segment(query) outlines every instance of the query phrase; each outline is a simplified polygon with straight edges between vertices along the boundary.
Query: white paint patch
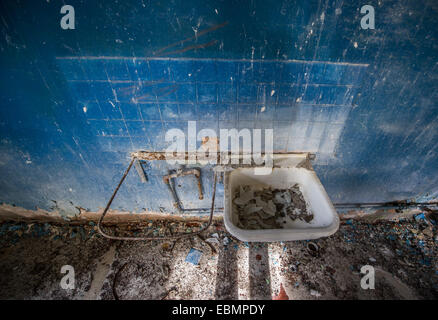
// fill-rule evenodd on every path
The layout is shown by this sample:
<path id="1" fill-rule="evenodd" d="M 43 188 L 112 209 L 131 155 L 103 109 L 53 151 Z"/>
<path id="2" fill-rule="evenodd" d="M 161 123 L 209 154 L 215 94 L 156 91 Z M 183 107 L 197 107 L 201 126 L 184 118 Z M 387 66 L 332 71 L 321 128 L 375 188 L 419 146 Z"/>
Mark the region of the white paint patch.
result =
<path id="1" fill-rule="evenodd" d="M 96 268 L 93 274 L 93 279 L 89 289 L 82 298 L 85 300 L 94 300 L 99 298 L 101 290 L 111 266 L 116 254 L 116 248 L 113 244 L 109 249 L 104 255 L 101 259 Z"/>

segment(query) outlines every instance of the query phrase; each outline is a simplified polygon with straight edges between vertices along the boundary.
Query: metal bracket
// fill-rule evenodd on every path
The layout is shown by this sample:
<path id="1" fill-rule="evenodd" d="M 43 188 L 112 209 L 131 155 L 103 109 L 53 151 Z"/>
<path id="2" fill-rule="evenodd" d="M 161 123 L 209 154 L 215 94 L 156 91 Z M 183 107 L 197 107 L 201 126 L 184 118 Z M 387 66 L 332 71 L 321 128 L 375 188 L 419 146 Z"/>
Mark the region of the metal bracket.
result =
<path id="1" fill-rule="evenodd" d="M 184 210 L 181 205 L 180 201 L 176 192 L 174 184 L 172 183 L 172 179 L 179 177 L 190 175 L 194 175 L 197 179 L 197 183 L 199 195 L 199 199 L 201 200 L 204 198 L 202 189 L 201 172 L 199 169 L 189 169 L 187 170 L 179 169 L 175 171 L 177 172 L 169 172 L 169 174 L 163 177 L 163 181 L 168 187 L 172 195 L 174 202 L 174 207 L 179 211 L 177 212 L 182 213 Z"/>
<path id="2" fill-rule="evenodd" d="M 148 179 L 141 161 L 137 159 L 134 163 L 135 168 L 139 176 L 142 183 L 146 183 L 148 180 Z"/>

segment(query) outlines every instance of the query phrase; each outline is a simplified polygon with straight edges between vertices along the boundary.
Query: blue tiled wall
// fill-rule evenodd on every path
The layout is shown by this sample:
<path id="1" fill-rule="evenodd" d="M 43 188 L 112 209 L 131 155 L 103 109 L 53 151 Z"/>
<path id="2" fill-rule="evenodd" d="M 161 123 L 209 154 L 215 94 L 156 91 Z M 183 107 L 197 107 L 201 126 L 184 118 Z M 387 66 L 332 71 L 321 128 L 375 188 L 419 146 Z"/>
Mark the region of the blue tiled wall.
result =
<path id="1" fill-rule="evenodd" d="M 352 106 L 352 102 L 367 65 L 338 63 L 299 61 L 265 61 L 190 59 L 71 57 L 57 59 L 60 69 L 64 74 L 72 95 L 77 103 L 78 112 L 83 115 L 86 125 L 104 152 L 123 152 L 129 150 L 145 150 L 164 151 L 168 144 L 164 139 L 164 131 L 173 128 L 179 128 L 186 132 L 187 121 L 196 121 L 199 129 L 205 127 L 213 129 L 219 134 L 218 128 L 274 128 L 275 145 L 273 151 L 305 151 L 318 152 L 321 157 L 331 157 Z"/>
<path id="2" fill-rule="evenodd" d="M 0 3 L 0 68 L 0 201 L 28 208 L 61 209 L 66 215 L 75 213 L 78 207 L 94 210 L 104 206 L 129 161 L 128 153 L 138 149 L 161 150 L 165 149 L 164 132 L 172 127 L 186 130 L 188 120 L 197 120 L 197 128 L 273 128 L 275 151 L 310 151 L 318 153 L 314 167 L 334 202 L 371 202 L 396 200 L 437 194 L 437 157 L 438 119 L 437 93 L 438 21 L 435 1 L 370 1 L 376 12 L 376 30 L 360 29 L 360 1 L 234 1 L 148 1 L 144 0 L 110 1 L 67 1 L 75 8 L 76 30 L 62 30 L 59 24 L 61 3 L 40 1 L 10 1 Z M 149 183 L 142 183 L 133 170 L 112 207 L 125 210 L 173 210 L 170 196 L 161 178 L 169 169 L 164 163 L 148 163 Z M 203 170 L 205 200 L 198 200 L 196 186 L 190 177 L 178 180 L 178 191 L 187 208 L 208 208 L 213 174 L 208 168 Z M 223 189 L 220 185 L 218 203 L 220 207 Z"/>

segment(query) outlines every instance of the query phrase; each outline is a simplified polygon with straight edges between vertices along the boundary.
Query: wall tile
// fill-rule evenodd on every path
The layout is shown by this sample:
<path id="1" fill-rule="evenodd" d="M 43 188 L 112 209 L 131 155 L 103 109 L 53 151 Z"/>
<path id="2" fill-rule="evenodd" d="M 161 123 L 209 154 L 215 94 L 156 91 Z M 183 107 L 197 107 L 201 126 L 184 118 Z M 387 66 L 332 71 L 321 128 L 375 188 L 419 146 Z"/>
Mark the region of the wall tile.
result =
<path id="1" fill-rule="evenodd" d="M 161 117 L 160 110 L 157 104 L 153 103 L 138 103 L 138 106 L 140 110 L 143 120 L 147 121 L 148 120 L 161 120 Z"/>
<path id="2" fill-rule="evenodd" d="M 83 61 L 84 75 L 72 69 L 80 62 L 66 60 L 61 66 L 65 73 L 74 97 L 78 101 L 77 112 L 88 119 L 105 119 L 109 121 L 90 124 L 90 130 L 96 135 L 111 135 L 136 139 L 136 146 L 143 145 L 140 135 L 145 135 L 150 148 L 160 150 L 166 146 L 163 135 L 166 129 L 172 127 L 187 126 L 187 121 L 197 121 L 198 127 L 227 128 L 274 128 L 274 139 L 279 150 L 303 151 L 320 149 L 327 154 L 335 146 L 350 112 L 352 100 L 357 90 L 357 83 L 366 68 L 333 63 L 286 62 L 257 60 L 249 61 L 178 59 L 154 59 L 88 59 Z M 77 81 L 88 74 L 92 76 L 90 81 Z M 83 112 L 84 105 L 88 103 L 87 112 Z M 103 129 L 99 130 L 99 123 Z M 97 99 L 97 104 L 92 100 Z"/>

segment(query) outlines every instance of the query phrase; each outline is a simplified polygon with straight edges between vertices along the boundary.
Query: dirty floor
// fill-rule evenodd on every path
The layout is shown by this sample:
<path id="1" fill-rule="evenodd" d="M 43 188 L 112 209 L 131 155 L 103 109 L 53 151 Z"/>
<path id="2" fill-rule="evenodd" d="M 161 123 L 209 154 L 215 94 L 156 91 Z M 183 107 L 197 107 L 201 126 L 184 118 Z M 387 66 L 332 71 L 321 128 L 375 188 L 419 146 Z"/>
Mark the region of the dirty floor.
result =
<path id="1" fill-rule="evenodd" d="M 97 235 L 95 223 L 81 225 L 30 224 L 11 222 L 0 223 L 0 299 L 245 299 L 270 299 L 279 296 L 281 284 L 285 291 L 280 296 L 291 300 L 300 299 L 438 299 L 438 286 L 437 231 L 435 226 L 420 220 L 410 219 L 405 221 L 368 223 L 351 220 L 343 221 L 338 232 L 330 237 L 313 241 L 300 241 L 284 243 L 246 243 L 238 241 L 228 234 L 220 222 L 213 224 L 203 236 L 208 242 L 198 238 L 175 241 L 124 242 L 108 240 Z M 165 234 L 195 230 L 200 226 L 196 223 L 166 222 L 149 221 L 142 225 L 109 226 L 108 230 L 117 234 Z M 361 269 L 365 265 L 372 265 L 375 271 L 375 290 L 365 290 L 360 287 Z M 63 264 L 74 267 L 75 289 L 62 289 L 59 282 L 66 275 L 60 272 Z"/>

